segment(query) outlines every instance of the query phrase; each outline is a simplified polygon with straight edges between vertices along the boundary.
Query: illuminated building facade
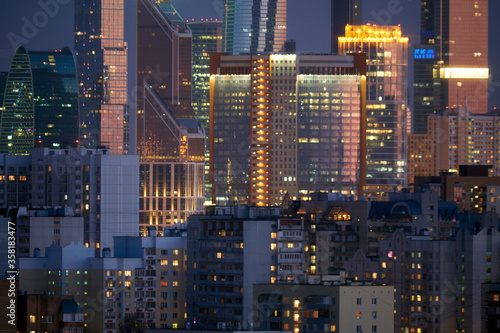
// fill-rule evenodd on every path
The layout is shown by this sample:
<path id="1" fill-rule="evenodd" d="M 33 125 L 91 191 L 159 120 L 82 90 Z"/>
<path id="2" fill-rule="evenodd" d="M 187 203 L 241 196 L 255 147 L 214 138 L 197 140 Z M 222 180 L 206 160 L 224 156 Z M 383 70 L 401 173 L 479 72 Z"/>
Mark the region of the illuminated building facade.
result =
<path id="1" fill-rule="evenodd" d="M 471 113 L 487 113 L 489 72 L 488 67 L 488 0 L 469 1 L 465 0 L 450 1 L 446 0 L 435 0 L 421 2 L 421 28 L 420 45 L 416 46 L 414 52 L 415 80 L 414 85 L 415 105 L 414 120 L 415 124 L 414 133 L 426 133 L 426 115 L 444 110 L 447 107 L 457 106 L 466 98 Z"/>
<path id="2" fill-rule="evenodd" d="M 363 169 L 362 152 L 363 143 L 362 119 L 364 102 L 360 91 L 365 67 L 364 55 L 338 56 L 304 55 L 235 56 L 219 54 L 215 60 L 211 78 L 210 143 L 211 156 L 210 167 L 210 180 L 212 184 L 212 201 L 221 204 L 248 203 L 264 206 L 281 204 L 287 193 L 290 198 L 307 198 L 312 191 L 334 191 L 349 195 L 358 195 L 359 187 L 364 180 L 359 169 Z"/>
<path id="3" fill-rule="evenodd" d="M 98 0 L 91 2 L 84 0 L 75 0 L 75 47 L 79 89 L 80 105 L 80 146 L 88 148 L 97 148 L 101 146 L 108 146 L 113 154 L 126 154 L 131 153 L 129 145 L 129 117 L 127 103 L 127 44 L 124 40 L 124 0 Z"/>
<path id="4" fill-rule="evenodd" d="M 210 64 L 210 53 L 222 51 L 222 21 L 198 21 L 196 22 L 190 22 L 186 25 L 190 28 L 192 35 L 192 106 L 195 112 L 195 117 L 199 120 L 206 131 L 208 131 L 209 114 Z"/>
<path id="5" fill-rule="evenodd" d="M 407 105 L 408 101 L 407 90 L 408 81 L 407 74 L 407 60 L 408 38 L 403 37 L 399 26 L 349 26 L 345 30 L 345 37 L 339 37 L 339 54 L 347 54 L 351 52 L 366 52 L 367 77 L 366 158 L 366 185 L 364 191 L 364 195 L 371 200 L 387 199 L 388 193 L 406 187 L 406 147 L 407 125 Z"/>
<path id="6" fill-rule="evenodd" d="M 210 79 L 210 53 L 222 51 L 222 21 L 199 21 L 197 22 L 189 22 L 187 26 L 191 29 L 192 35 L 192 105 L 195 117 L 202 125 L 205 131 L 207 140 L 209 135 L 209 101 Z M 205 171 L 205 189 L 206 201 L 211 201 L 211 185 L 208 179 L 209 162 L 209 155 L 208 142 L 206 142 L 205 149 L 206 150 L 205 157 L 206 162 Z"/>
<path id="7" fill-rule="evenodd" d="M 176 223 L 184 223 L 190 214 L 203 212 L 204 192 L 204 175 L 205 133 L 199 122 L 194 118 L 176 118 L 169 108 L 168 109 L 152 88 L 145 87 L 143 107 L 147 115 L 156 115 L 156 121 L 150 123 L 156 126 L 151 128 L 150 137 L 145 142 L 145 151 L 154 153 L 153 155 L 141 156 L 140 169 L 140 177 L 139 222 L 141 235 L 146 236 L 148 226 L 155 226 L 159 235 L 163 235 L 163 229 Z"/>
<path id="8" fill-rule="evenodd" d="M 500 154 L 498 150 L 500 143 L 500 114 L 496 110 L 486 114 L 472 114 L 467 107 L 458 107 L 427 116 L 427 134 L 410 134 L 408 144 L 408 182 L 412 183 L 415 176 L 438 176 L 440 172 L 458 172 L 460 165 L 491 165 L 490 176 L 500 176 Z"/>
<path id="9" fill-rule="evenodd" d="M 78 94 L 75 65 L 71 51 L 67 47 L 59 52 L 27 51 L 24 46 L 19 46 L 15 52 L 5 85 L 4 109 L 1 114 L 0 125 L 0 153 L 22 155 L 29 155 L 34 147 L 58 148 L 76 146 L 78 141 Z"/>
<path id="10" fill-rule="evenodd" d="M 286 40 L 287 14 L 287 0 L 225 0 L 223 11 L 223 51 L 234 55 L 243 54 L 271 53 L 281 51 Z"/>
<path id="11" fill-rule="evenodd" d="M 331 0 L 331 50 L 332 54 L 338 54 L 338 38 L 344 35 L 345 31 L 345 27 L 347 24 L 352 25 L 362 25 L 362 0 Z"/>
<path id="12" fill-rule="evenodd" d="M 194 117 L 194 112 L 191 106 L 191 49 L 192 37 L 190 29 L 169 1 L 139 0 L 137 6 L 137 127 L 137 145 L 140 158 L 140 235 L 146 236 L 148 226 L 155 226 L 159 235 L 163 235 L 165 227 L 184 222 L 189 214 L 203 212 L 204 184 L 205 134 L 203 127 Z"/>

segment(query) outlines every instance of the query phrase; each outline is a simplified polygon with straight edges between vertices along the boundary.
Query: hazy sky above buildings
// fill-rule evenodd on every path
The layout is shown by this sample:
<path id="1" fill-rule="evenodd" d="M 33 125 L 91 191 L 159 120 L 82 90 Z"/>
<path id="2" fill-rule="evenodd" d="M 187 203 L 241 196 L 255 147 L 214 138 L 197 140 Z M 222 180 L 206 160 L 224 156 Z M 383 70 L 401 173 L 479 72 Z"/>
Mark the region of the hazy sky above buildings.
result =
<path id="1" fill-rule="evenodd" d="M 8 71 L 16 45 L 22 43 L 30 50 L 60 49 L 66 45 L 73 49 L 73 6 L 74 0 L 16 0 L 7 2 L 0 14 L 0 71 Z M 330 49 L 330 0 L 288 0 L 288 39 L 294 39 L 297 44 L 297 50 L 301 52 L 309 52 L 328 53 Z M 364 0 L 363 21 L 381 25 L 386 24 L 396 25 L 401 23 L 403 34 L 410 37 L 410 47 L 418 42 L 420 17 L 419 12 L 420 0 Z M 500 15 L 500 0 L 490 0 L 489 4 L 490 46 L 489 54 L 492 77 L 492 84 L 490 84 L 491 106 L 500 106 L 500 62 L 498 54 L 500 54 L 500 26 L 494 19 Z M 222 8 L 223 0 L 173 0 L 174 5 L 185 20 L 214 19 L 222 19 Z M 134 0 L 126 0 L 127 12 L 126 16 L 128 40 L 131 50 L 135 43 L 133 36 L 134 26 Z M 41 4 L 54 4 L 58 6 L 44 6 Z"/>

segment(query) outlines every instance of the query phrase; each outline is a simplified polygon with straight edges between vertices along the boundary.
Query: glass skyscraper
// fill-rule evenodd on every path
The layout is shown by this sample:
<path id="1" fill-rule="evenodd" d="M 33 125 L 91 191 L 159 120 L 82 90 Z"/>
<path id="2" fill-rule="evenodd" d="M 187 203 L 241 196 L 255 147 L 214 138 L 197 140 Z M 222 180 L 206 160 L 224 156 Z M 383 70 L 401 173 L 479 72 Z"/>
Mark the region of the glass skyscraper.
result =
<path id="1" fill-rule="evenodd" d="M 414 56 L 415 75 L 414 86 L 414 133 L 426 133 L 427 126 L 426 115 L 446 110 L 444 109 L 467 104 L 471 113 L 486 113 L 488 104 L 488 81 L 489 77 L 488 60 L 488 0 L 478 0 L 474 1 L 462 0 L 430 0 L 421 2 L 421 18 L 420 45 L 415 45 Z"/>
<path id="2" fill-rule="evenodd" d="M 88 148 L 96 148 L 100 146 L 108 146 L 112 154 L 124 154 L 129 153 L 129 117 L 127 105 L 127 44 L 124 39 L 124 0 L 75 0 L 75 47 L 80 99 L 80 146 Z"/>
<path id="3" fill-rule="evenodd" d="M 57 52 L 27 51 L 24 46 L 19 46 L 14 55 L 5 85 L 4 103 L 0 121 L 0 153 L 23 155 L 29 155 L 34 147 L 59 148 L 65 148 L 78 145 L 78 95 L 75 65 L 71 51 L 67 48 Z"/>
<path id="4" fill-rule="evenodd" d="M 192 105 L 196 119 L 202 124 L 208 139 L 209 135 L 209 101 L 210 79 L 210 53 L 222 51 L 222 21 L 198 21 L 196 22 L 189 22 L 188 25 L 192 33 Z M 211 184 L 208 178 L 208 167 L 209 155 L 208 143 L 206 140 L 205 149 L 205 159 L 206 163 L 205 172 L 205 190 L 206 200 L 210 202 L 211 194 Z"/>
<path id="5" fill-rule="evenodd" d="M 213 184 L 211 202 L 219 204 L 254 204 L 258 206 L 280 205 L 287 195 L 293 200 L 309 198 L 313 191 L 334 192 L 355 197 L 363 187 L 364 156 L 363 152 L 364 134 L 362 127 L 364 116 L 364 95 L 361 89 L 364 81 L 365 61 L 364 55 L 337 56 L 275 54 L 271 55 L 220 55 L 213 62 L 212 72 L 219 73 L 211 77 L 210 150 L 210 179 Z"/>
<path id="6" fill-rule="evenodd" d="M 357 26 L 348 25 L 345 29 L 345 37 L 339 37 L 339 54 L 345 54 L 362 52 L 366 53 L 367 75 L 367 118 L 366 137 L 367 141 L 366 150 L 366 183 L 364 195 L 373 200 L 386 199 L 389 193 L 406 187 L 406 164 L 407 116 L 408 90 L 407 63 L 408 37 L 402 37 L 400 26 L 373 26 L 369 25 Z"/>
<path id="7" fill-rule="evenodd" d="M 269 53 L 281 51 L 286 40 L 287 16 L 287 0 L 225 0 L 223 11 L 223 51 L 232 54 L 246 54 Z"/>
<path id="8" fill-rule="evenodd" d="M 347 24 L 352 25 L 362 25 L 362 0 L 331 0 L 331 51 L 334 55 L 338 53 L 338 37 L 343 36 L 345 32 L 345 27 Z"/>

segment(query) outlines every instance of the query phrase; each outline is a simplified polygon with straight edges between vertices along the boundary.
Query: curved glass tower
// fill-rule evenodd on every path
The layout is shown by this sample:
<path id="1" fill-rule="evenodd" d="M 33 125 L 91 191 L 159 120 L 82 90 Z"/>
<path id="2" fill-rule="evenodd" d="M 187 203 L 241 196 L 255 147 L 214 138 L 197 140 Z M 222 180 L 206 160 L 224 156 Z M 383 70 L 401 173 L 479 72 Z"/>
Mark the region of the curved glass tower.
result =
<path id="1" fill-rule="evenodd" d="M 271 53 L 281 51 L 286 40 L 287 12 L 287 0 L 225 0 L 223 23 L 223 47 L 224 51 L 234 55 L 241 54 Z"/>
<path id="2" fill-rule="evenodd" d="M 28 51 L 22 46 L 18 46 L 13 58 L 5 87 L 3 110 L 0 120 L 0 153 L 22 155 L 30 155 L 33 147 L 61 148 L 60 147 L 76 146 L 78 142 L 78 95 L 75 65 L 71 51 L 67 47 L 58 52 Z"/>

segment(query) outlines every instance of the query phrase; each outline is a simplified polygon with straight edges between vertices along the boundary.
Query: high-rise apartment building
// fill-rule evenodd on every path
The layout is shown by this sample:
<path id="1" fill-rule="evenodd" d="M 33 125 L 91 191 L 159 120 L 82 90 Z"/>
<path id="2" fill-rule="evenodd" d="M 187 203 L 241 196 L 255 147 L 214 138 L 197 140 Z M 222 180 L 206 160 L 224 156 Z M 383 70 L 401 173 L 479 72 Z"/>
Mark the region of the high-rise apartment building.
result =
<path id="1" fill-rule="evenodd" d="M 205 147 L 205 201 L 211 201 L 211 184 L 209 181 L 209 151 L 208 147 L 209 127 L 209 106 L 210 84 L 210 54 L 216 52 L 222 52 L 222 21 L 203 21 L 189 22 L 187 26 L 191 29 L 192 35 L 192 105 L 195 117 L 202 125 L 205 131 L 206 138 Z"/>
<path id="2" fill-rule="evenodd" d="M 331 0 L 331 51 L 334 55 L 338 53 L 338 38 L 344 35 L 346 25 L 362 25 L 362 0 Z"/>
<path id="3" fill-rule="evenodd" d="M 490 176 L 500 176 L 500 156 L 497 148 L 500 141 L 499 133 L 500 127 L 500 114 L 496 111 L 485 114 L 472 114 L 468 107 L 458 107 L 427 116 L 427 134 L 409 134 L 408 147 L 408 182 L 412 183 L 415 176 L 437 176 L 442 172 L 458 172 L 460 165 L 491 165 Z"/>
<path id="4" fill-rule="evenodd" d="M 254 304 L 255 310 L 253 314 L 254 326 L 258 329 L 264 331 L 315 332 L 321 331 L 334 332 L 384 332 L 391 333 L 395 332 L 393 323 L 394 301 L 394 288 L 390 286 L 379 286 L 362 284 L 350 281 L 349 284 L 328 282 L 324 281 L 322 285 L 318 284 L 259 284 L 254 287 Z"/>
<path id="5" fill-rule="evenodd" d="M 129 115 L 127 105 L 127 44 L 124 38 L 124 0 L 98 0 L 91 2 L 83 0 L 75 0 L 75 47 L 79 89 L 80 105 L 80 146 L 87 148 L 109 147 L 112 154 L 120 154 L 135 153 L 129 151 Z"/>
<path id="6" fill-rule="evenodd" d="M 349 195 L 358 195 L 358 187 L 364 181 L 360 170 L 364 164 L 360 151 L 363 147 L 364 94 L 359 90 L 364 87 L 365 60 L 362 55 L 338 56 L 275 54 L 274 55 L 244 56 L 220 55 L 213 62 L 211 82 L 210 139 L 210 174 L 212 185 L 212 200 L 218 204 L 249 203 L 261 206 L 281 204 L 287 193 L 291 199 L 307 197 L 311 191 L 334 191 Z"/>
<path id="7" fill-rule="evenodd" d="M 277 207 L 270 208 L 250 207 L 241 205 L 236 207 L 215 207 L 215 213 L 211 216 L 199 215 L 190 217 L 188 224 L 187 281 L 186 302 L 187 318 L 186 323 L 190 329 L 218 329 L 235 330 L 248 329 L 252 327 L 253 300 L 253 286 L 258 283 L 269 283 L 276 280 L 277 275 L 276 258 L 277 249 L 273 239 L 276 235 L 277 220 L 281 210 Z"/>
<path id="8" fill-rule="evenodd" d="M 157 233 L 161 235 L 166 226 L 184 222 L 189 214 L 203 212 L 204 191 L 205 132 L 202 126 L 194 117 L 194 112 L 191 106 L 191 46 L 192 36 L 189 27 L 169 1 L 140 0 L 137 4 L 137 83 L 138 90 L 137 107 L 138 112 L 137 125 L 137 143 L 141 166 L 140 211 L 140 221 L 141 235 L 146 236 L 148 226 L 156 226 Z"/>
<path id="9" fill-rule="evenodd" d="M 234 55 L 243 54 L 271 53 L 281 51 L 286 40 L 287 18 L 287 0 L 225 0 L 223 11 L 223 51 Z"/>
<path id="10" fill-rule="evenodd" d="M 83 217 L 83 236 L 79 235 L 77 240 L 83 239 L 86 246 L 101 249 L 106 247 L 113 248 L 113 236 L 135 236 L 139 233 L 137 221 L 139 217 L 138 207 L 139 201 L 139 162 L 137 156 L 123 156 L 111 155 L 109 149 L 92 149 L 78 148 L 62 149 L 34 148 L 31 156 L 0 155 L 0 185 L 0 206 L 27 206 L 36 208 L 49 207 L 71 207 L 76 217 Z"/>
<path id="11" fill-rule="evenodd" d="M 408 86 L 407 65 L 408 37 L 403 37 L 400 26 L 373 26 L 369 25 L 357 26 L 348 25 L 345 29 L 345 37 L 339 37 L 339 54 L 345 54 L 362 52 L 366 53 L 367 80 L 366 153 L 366 184 L 363 195 L 372 200 L 377 200 L 387 198 L 390 192 L 406 187 L 406 153 Z"/>
<path id="12" fill-rule="evenodd" d="M 421 2 L 421 28 L 420 45 L 415 46 L 414 55 L 415 72 L 414 93 L 415 98 L 414 111 L 414 133 L 426 133 L 426 115 L 441 111 L 448 107 L 460 106 L 466 98 L 471 113 L 487 113 L 488 97 L 488 0 L 469 1 L 465 0 L 450 1 L 446 0 L 434 0 Z"/>
<path id="13" fill-rule="evenodd" d="M 22 155 L 30 155 L 33 147 L 60 148 L 65 148 L 78 145 L 78 92 L 75 65 L 71 51 L 67 47 L 60 51 L 27 51 L 24 46 L 19 46 L 15 52 L 5 84 L 4 109 L 1 114 L 0 125 L 0 153 Z"/>
<path id="14" fill-rule="evenodd" d="M 88 331 L 114 333 L 133 328 L 148 329 L 156 328 L 169 329 L 183 328 L 185 319 L 186 243 L 185 231 L 177 230 L 165 237 L 115 237 L 114 256 L 109 249 L 104 250 L 102 258 L 94 258 L 94 249 L 75 243 L 62 247 L 58 243 L 46 248 L 44 256 L 19 259 L 19 268 L 23 271 L 19 276 L 19 289 L 29 294 L 62 295 L 72 295 L 85 314 L 82 322 Z"/>

